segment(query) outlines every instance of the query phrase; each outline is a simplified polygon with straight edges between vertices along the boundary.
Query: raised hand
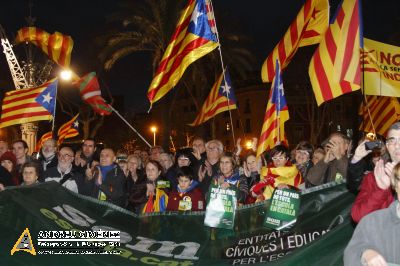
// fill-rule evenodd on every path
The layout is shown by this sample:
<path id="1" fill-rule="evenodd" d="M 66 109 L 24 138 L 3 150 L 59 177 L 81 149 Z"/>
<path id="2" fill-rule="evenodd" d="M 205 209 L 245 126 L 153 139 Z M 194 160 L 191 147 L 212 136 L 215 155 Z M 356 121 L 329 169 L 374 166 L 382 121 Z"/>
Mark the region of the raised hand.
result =
<path id="1" fill-rule="evenodd" d="M 372 249 L 368 249 L 363 252 L 362 257 L 363 265 L 372 266 L 387 266 L 387 262 L 386 261 L 382 256 L 381 254 L 376 251 Z"/>
<path id="2" fill-rule="evenodd" d="M 396 163 L 390 162 L 385 165 L 382 159 L 380 159 L 376 164 L 375 168 L 374 169 L 374 174 L 377 185 L 380 189 L 385 190 L 389 188 L 391 183 L 390 181 L 390 177 L 392 173 L 393 168 L 395 164 Z"/>
<path id="3" fill-rule="evenodd" d="M 356 149 L 353 157 L 351 161 L 353 164 L 356 163 L 366 156 L 373 151 L 371 150 L 367 150 L 365 146 L 365 144 L 367 141 L 368 140 L 364 140 L 358 145 Z"/>

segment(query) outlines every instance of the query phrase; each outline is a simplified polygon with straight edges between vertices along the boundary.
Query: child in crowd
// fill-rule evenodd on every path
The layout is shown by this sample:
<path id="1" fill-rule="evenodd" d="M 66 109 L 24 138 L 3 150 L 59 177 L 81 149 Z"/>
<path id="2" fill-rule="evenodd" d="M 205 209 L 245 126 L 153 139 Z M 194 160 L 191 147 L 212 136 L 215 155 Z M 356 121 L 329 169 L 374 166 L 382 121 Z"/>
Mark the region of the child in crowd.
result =
<path id="1" fill-rule="evenodd" d="M 175 191 L 174 189 L 169 195 L 169 199 L 168 203 L 167 210 L 172 211 L 201 211 L 205 210 L 205 201 L 204 196 L 198 186 L 199 183 L 195 180 L 193 180 L 193 172 L 189 166 L 183 166 L 177 170 L 178 184 Z"/>

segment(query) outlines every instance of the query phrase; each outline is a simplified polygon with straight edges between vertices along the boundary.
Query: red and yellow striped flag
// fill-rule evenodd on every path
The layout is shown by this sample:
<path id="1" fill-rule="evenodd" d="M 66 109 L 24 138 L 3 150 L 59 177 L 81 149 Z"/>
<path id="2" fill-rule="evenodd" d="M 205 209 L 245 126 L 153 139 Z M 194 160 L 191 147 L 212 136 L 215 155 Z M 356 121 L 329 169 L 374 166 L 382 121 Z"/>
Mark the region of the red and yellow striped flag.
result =
<path id="1" fill-rule="evenodd" d="M 188 4 L 184 10 L 180 18 L 177 26 L 153 79 L 150 85 L 147 96 L 151 104 L 157 101 L 172 89 L 178 82 L 189 65 L 198 59 L 214 50 L 218 45 L 216 37 L 211 28 L 208 13 L 212 11 L 206 7 L 205 0 L 189 0 Z"/>
<path id="2" fill-rule="evenodd" d="M 51 139 L 53 138 L 52 131 L 51 131 L 49 132 L 48 132 L 42 135 L 40 139 L 37 143 L 36 145 L 35 152 L 39 152 L 43 144 L 46 140 Z"/>
<path id="3" fill-rule="evenodd" d="M 367 103 L 372 118 L 369 117 L 367 107 L 363 104 L 360 106 L 359 115 L 362 115 L 363 121 L 360 126 L 360 130 L 367 132 L 374 132 L 373 128 L 371 124 L 371 120 L 372 120 L 376 133 L 383 136 L 386 136 L 386 134 L 391 125 L 400 120 L 400 105 L 396 97 L 375 96 L 371 96 L 367 95 L 366 98 Z"/>
<path id="4" fill-rule="evenodd" d="M 270 91 L 269 98 L 264 119 L 264 121 L 258 143 L 257 152 L 257 157 L 258 157 L 267 150 L 272 148 L 279 143 L 286 142 L 285 137 L 284 127 L 284 123 L 289 119 L 289 113 L 288 108 L 284 94 L 283 85 L 280 69 L 278 60 L 276 62 L 276 76 L 272 83 L 272 87 Z"/>
<path id="5" fill-rule="evenodd" d="M 198 115 L 192 124 L 188 124 L 191 126 L 197 126 L 205 122 L 216 115 L 222 112 L 227 111 L 234 109 L 237 109 L 236 103 L 236 99 L 233 88 L 231 84 L 230 74 L 226 69 L 225 74 L 225 80 L 224 77 L 224 73 L 222 73 L 211 89 L 210 93 L 203 105 Z"/>
<path id="6" fill-rule="evenodd" d="M 6 127 L 12 125 L 42 120 L 49 120 L 54 116 L 55 110 L 56 94 L 58 79 L 54 79 L 48 82 L 47 82 L 36 88 L 23 89 L 10 91 L 6 93 L 2 103 L 2 111 L 0 121 L 0 128 Z"/>
<path id="7" fill-rule="evenodd" d="M 54 61 L 58 64 L 63 67 L 69 67 L 70 63 L 71 54 L 73 46 L 73 41 L 71 37 L 60 33 L 56 32 L 50 35 L 49 33 L 41 29 L 34 27 L 24 27 L 17 32 L 17 36 L 15 42 L 17 44 L 24 42 L 30 42 L 36 45 Z"/>
<path id="8" fill-rule="evenodd" d="M 79 113 L 70 120 L 61 126 L 58 131 L 58 145 L 61 145 L 64 140 L 65 139 L 74 137 L 78 135 L 79 135 L 79 124 L 78 119 Z"/>
<path id="9" fill-rule="evenodd" d="M 316 99 L 318 105 L 344 94 L 360 89 L 361 80 L 360 77 L 361 73 L 360 66 L 360 48 L 362 48 L 362 29 L 359 22 L 361 18 L 359 4 L 359 0 L 345 0 L 338 7 L 334 21 L 327 30 L 319 46 L 312 57 L 309 68 L 309 73 L 310 79 Z"/>
<path id="10" fill-rule="evenodd" d="M 329 21 L 329 5 L 327 0 L 307 0 L 301 9 L 296 18 L 291 24 L 284 36 L 269 55 L 262 66 L 261 74 L 263 82 L 271 82 L 275 75 L 275 63 L 277 59 L 281 67 L 281 72 L 288 65 L 299 47 L 316 44 L 320 42 L 322 36 L 328 27 Z"/>

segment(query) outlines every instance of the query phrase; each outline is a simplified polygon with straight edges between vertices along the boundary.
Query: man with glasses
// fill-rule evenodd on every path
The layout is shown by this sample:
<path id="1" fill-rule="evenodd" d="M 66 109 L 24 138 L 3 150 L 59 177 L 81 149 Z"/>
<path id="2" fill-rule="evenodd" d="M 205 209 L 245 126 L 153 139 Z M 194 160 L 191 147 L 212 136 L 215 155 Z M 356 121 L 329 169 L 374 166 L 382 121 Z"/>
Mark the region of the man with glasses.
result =
<path id="1" fill-rule="evenodd" d="M 360 187 L 360 191 L 352 207 L 351 214 L 354 221 L 358 223 L 364 216 L 374 211 L 388 207 L 394 200 L 393 192 L 390 186 L 390 179 L 392 175 L 393 167 L 400 162 L 400 122 L 395 122 L 389 129 L 387 134 L 386 145 L 387 152 L 390 157 L 390 161 L 386 162 L 381 158 L 376 164 L 373 172 L 370 172 L 364 176 L 363 180 Z"/>
<path id="2" fill-rule="evenodd" d="M 74 192 L 78 193 L 78 186 L 76 180 L 82 178 L 81 173 L 73 170 L 74 152 L 70 147 L 64 146 L 58 153 L 58 163 L 56 166 L 48 168 L 43 174 L 43 179 L 47 182 L 52 181 L 56 181 L 61 185 Z"/>

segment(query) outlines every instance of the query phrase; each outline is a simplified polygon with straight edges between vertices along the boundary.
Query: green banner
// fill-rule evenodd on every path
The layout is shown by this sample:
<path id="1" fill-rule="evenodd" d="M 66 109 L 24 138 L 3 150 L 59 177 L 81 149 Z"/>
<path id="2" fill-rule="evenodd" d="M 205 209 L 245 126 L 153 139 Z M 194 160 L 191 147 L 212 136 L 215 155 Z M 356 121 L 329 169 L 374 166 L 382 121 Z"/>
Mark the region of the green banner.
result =
<path id="1" fill-rule="evenodd" d="M 271 265 L 342 265 L 343 250 L 351 237 L 353 229 L 348 212 L 355 197 L 346 190 L 345 184 L 335 185 L 325 185 L 302 194 L 300 212 L 295 226 L 288 231 L 274 231 L 264 227 L 264 217 L 270 202 L 259 203 L 236 209 L 234 228 L 227 235 L 223 229 L 215 229 L 204 226 L 205 212 L 153 214 L 139 217 L 128 211 L 110 204 L 76 194 L 67 190 L 56 183 L 52 182 L 28 187 L 11 188 L 0 193 L 0 265 L 157 265 L 161 266 L 174 265 L 244 265 L 256 263 L 267 263 Z M 82 243 L 78 246 L 70 241 L 64 241 L 76 234 L 92 238 L 94 233 L 102 232 L 103 241 Z M 68 251 L 81 252 L 107 252 L 116 254 L 91 254 L 57 255 L 53 253 L 67 253 Z M 28 236 L 30 236 L 36 255 L 19 250 L 29 246 Z M 117 234 L 121 242 L 115 243 L 109 239 Z M 25 231 L 28 227 L 30 234 Z M 114 235 L 110 231 L 119 233 Z"/>
<path id="2" fill-rule="evenodd" d="M 215 228 L 228 229 L 233 229 L 237 202 L 236 191 L 231 189 L 223 189 L 216 185 L 211 185 L 210 190 L 209 197 L 208 197 L 204 223 L 207 226 Z"/>
<path id="3" fill-rule="evenodd" d="M 278 230 L 292 226 L 296 222 L 298 213 L 300 206 L 300 199 L 301 193 L 295 190 L 286 188 L 280 189 L 275 189 L 271 198 L 271 202 L 266 216 L 264 220 L 264 224 L 266 227 Z"/>

